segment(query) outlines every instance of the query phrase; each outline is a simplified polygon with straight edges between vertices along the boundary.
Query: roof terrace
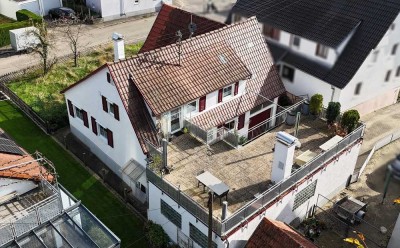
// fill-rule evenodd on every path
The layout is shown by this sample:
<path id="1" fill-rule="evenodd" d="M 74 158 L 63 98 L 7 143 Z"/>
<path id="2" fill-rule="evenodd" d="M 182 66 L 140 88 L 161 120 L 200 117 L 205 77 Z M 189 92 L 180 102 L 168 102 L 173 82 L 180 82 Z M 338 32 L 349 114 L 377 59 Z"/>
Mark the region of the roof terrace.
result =
<path id="1" fill-rule="evenodd" d="M 255 198 L 255 195 L 260 194 L 272 186 L 271 181 L 272 162 L 273 164 L 275 138 L 278 131 L 283 131 L 293 135 L 295 127 L 284 124 L 263 135 L 243 146 L 236 149 L 222 141 L 217 142 L 209 147 L 189 134 L 183 134 L 172 139 L 168 146 L 168 165 L 173 167 L 170 173 L 163 176 L 163 179 L 169 182 L 186 194 L 202 206 L 206 207 L 208 199 L 208 193 L 203 191 L 203 187 L 198 187 L 197 176 L 206 170 L 219 179 L 229 187 L 228 200 L 228 210 L 229 214 L 233 213 L 247 203 Z M 303 116 L 299 125 L 298 138 L 301 144 L 301 148 L 295 150 L 295 158 L 307 151 L 314 152 L 316 155 L 322 152 L 320 146 L 331 138 L 325 123 L 322 119 L 315 119 L 309 116 Z M 214 201 L 214 214 L 217 218 L 221 218 L 221 207 L 219 201 Z"/>
<path id="2" fill-rule="evenodd" d="M 272 176 L 276 137 L 279 130 L 292 135 L 296 132 L 295 126 L 287 125 L 289 111 L 298 109 L 302 101 L 286 109 L 278 111 L 278 114 L 249 130 L 254 135 L 242 146 L 238 145 L 238 137 L 231 133 L 223 137 L 221 141 L 214 143 L 208 141 L 209 133 L 195 126 L 188 126 L 189 133 L 178 135 L 171 140 L 163 154 L 163 149 L 155 147 L 147 140 L 147 144 L 152 158 L 147 168 L 147 179 L 189 212 L 204 223 L 208 222 L 207 204 L 208 200 L 208 192 L 199 185 L 197 177 L 201 174 L 201 180 L 207 177 L 209 187 L 214 188 L 213 193 L 224 191 L 219 196 L 225 201 L 226 188 L 230 188 L 227 195 L 228 211 L 226 218 L 222 220 L 222 207 L 218 198 L 213 203 L 213 230 L 220 235 L 224 235 L 280 196 L 308 175 L 324 165 L 342 151 L 356 142 L 363 137 L 365 126 L 361 122 L 355 130 L 343 137 L 335 135 L 328 128 L 324 119 L 307 116 L 301 116 L 297 131 L 297 137 L 301 145 L 294 150 L 293 163 L 290 176 L 284 179 L 279 179 L 276 183 L 272 182 Z M 345 135 L 340 128 L 339 133 Z M 281 146 L 277 149 L 282 150 Z M 167 155 L 165 160 L 165 151 Z"/>

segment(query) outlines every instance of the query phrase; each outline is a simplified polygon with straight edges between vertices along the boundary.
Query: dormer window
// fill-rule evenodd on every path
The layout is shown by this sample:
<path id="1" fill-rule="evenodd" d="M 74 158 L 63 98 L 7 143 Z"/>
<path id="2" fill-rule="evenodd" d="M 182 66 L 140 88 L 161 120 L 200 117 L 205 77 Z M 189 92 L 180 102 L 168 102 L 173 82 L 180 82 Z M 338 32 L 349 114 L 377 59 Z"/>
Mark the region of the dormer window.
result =
<path id="1" fill-rule="evenodd" d="M 315 55 L 323 58 L 327 58 L 328 54 L 328 47 L 321 44 L 317 44 L 316 51 Z"/>
<path id="2" fill-rule="evenodd" d="M 227 86 L 229 87 L 225 87 L 223 90 L 223 99 L 224 99 L 231 96 L 232 94 L 232 86 Z"/>

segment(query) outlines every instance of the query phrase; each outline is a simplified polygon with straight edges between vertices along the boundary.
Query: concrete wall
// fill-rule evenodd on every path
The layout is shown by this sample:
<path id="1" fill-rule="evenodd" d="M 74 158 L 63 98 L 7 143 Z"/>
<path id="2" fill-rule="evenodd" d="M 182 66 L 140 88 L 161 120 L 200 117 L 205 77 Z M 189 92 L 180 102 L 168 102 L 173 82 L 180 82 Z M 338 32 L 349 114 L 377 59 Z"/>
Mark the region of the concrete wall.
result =
<path id="1" fill-rule="evenodd" d="M 161 8 L 162 2 L 169 4 L 171 4 L 173 0 L 163 0 L 165 1 L 159 0 L 87 0 L 87 6 L 93 9 L 97 12 L 100 13 L 105 21 L 116 19 L 124 17 L 140 15 L 150 13 L 157 11 Z"/>
<path id="2" fill-rule="evenodd" d="M 53 8 L 63 7 L 62 6 L 62 4 L 60 0 L 28 0 L 20 2 L 16 2 L 13 0 L 1 0 L 0 3 L 0 14 L 4 15 L 11 18 L 16 19 L 16 11 L 23 9 L 26 9 L 32 12 L 42 16 L 47 15 L 49 10 Z"/>
<path id="3" fill-rule="evenodd" d="M 182 218 L 182 227 L 181 231 L 188 237 L 190 236 L 189 231 L 189 223 L 191 223 L 205 234 L 207 235 L 208 229 L 206 225 L 200 221 L 197 221 L 195 217 L 188 212 L 183 207 L 179 207 L 176 202 L 166 195 L 161 192 L 156 186 L 149 182 L 149 193 L 150 197 L 149 200 L 148 219 L 153 221 L 158 224 L 162 225 L 163 228 L 173 242 L 177 242 L 178 229 L 176 225 L 169 221 L 161 212 L 160 207 L 161 199 L 164 201 L 176 211 L 181 214 Z M 225 247 L 223 241 L 217 236 L 213 234 L 213 241 L 220 247 Z M 194 248 L 201 248 L 195 242 L 194 243 Z"/>
<path id="4" fill-rule="evenodd" d="M 341 154 L 339 158 L 329 164 L 323 169 L 315 173 L 310 179 L 305 181 L 294 190 L 290 192 L 279 201 L 251 220 L 245 225 L 233 231 L 225 241 L 221 240 L 219 236 L 213 235 L 214 240 L 220 248 L 224 247 L 229 248 L 243 247 L 246 242 L 252 234 L 262 219 L 265 217 L 282 221 L 286 223 L 291 223 L 296 217 L 303 219 L 313 204 L 317 204 L 318 194 L 331 198 L 345 188 L 346 182 L 353 172 L 360 149 L 362 144 L 358 143 L 348 150 Z M 163 226 L 163 228 L 172 240 L 176 242 L 178 228 L 166 219 L 160 211 L 160 199 L 162 199 L 182 215 L 182 232 L 189 236 L 189 222 L 193 224 L 201 230 L 207 235 L 207 227 L 200 221 L 196 223 L 196 218 L 181 207 L 178 207 L 177 203 L 170 198 L 164 193 L 164 194 L 149 181 L 149 190 L 152 197 L 149 200 L 149 207 L 148 218 L 153 221 Z M 317 184 L 314 196 L 293 211 L 294 201 L 296 194 L 316 180 Z M 320 197 L 319 202 L 320 207 L 323 203 Z"/>
<path id="5" fill-rule="evenodd" d="M 117 90 L 113 84 L 108 83 L 106 74 L 109 70 L 104 68 L 80 84 L 72 88 L 65 93 L 65 98 L 71 101 L 73 105 L 86 111 L 88 115 L 89 123 L 89 128 L 85 127 L 82 120 L 76 117 L 69 116 L 69 120 L 72 133 L 90 148 L 92 152 L 102 160 L 106 164 L 118 175 L 122 177 L 121 171 L 128 161 L 133 158 L 145 167 L 145 156 L 140 146 L 134 130 L 123 105 Z M 110 147 L 105 139 L 98 135 L 92 133 L 91 119 L 92 115 L 96 120 L 96 122 L 106 128 L 110 129 L 113 133 L 114 147 Z M 109 101 L 119 105 L 120 121 L 116 120 L 112 115 L 103 111 L 102 106 L 102 95 L 106 97 Z M 142 183 L 145 184 L 145 179 L 141 178 Z"/>
<path id="6" fill-rule="evenodd" d="M 19 3 L 12 0 L 1 0 L 0 3 L 0 14 L 16 20 L 16 11 L 20 10 L 20 8 L 18 4 Z"/>
<path id="7" fill-rule="evenodd" d="M 0 197 L 11 193 L 15 191 L 18 195 L 21 195 L 37 187 L 38 186 L 34 182 L 30 181 L 15 179 L 6 178 L 2 178 L 0 181 L 0 186 L 1 190 L 0 193 Z"/>

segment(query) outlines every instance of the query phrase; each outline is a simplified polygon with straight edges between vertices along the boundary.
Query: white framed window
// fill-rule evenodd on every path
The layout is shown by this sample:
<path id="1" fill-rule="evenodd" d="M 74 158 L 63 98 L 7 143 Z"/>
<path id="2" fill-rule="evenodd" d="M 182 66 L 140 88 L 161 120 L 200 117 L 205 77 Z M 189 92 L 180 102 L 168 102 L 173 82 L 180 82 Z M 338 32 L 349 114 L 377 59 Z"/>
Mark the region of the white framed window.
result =
<path id="1" fill-rule="evenodd" d="M 75 111 L 75 113 L 77 117 L 83 121 L 83 115 L 82 110 L 75 106 L 74 105 Z"/>
<path id="2" fill-rule="evenodd" d="M 223 90 L 223 99 L 230 97 L 232 94 L 232 86 L 227 86 L 229 87 L 225 87 Z"/>
<path id="3" fill-rule="evenodd" d="M 134 0 L 134 4 L 139 4 L 139 0 Z"/>
<path id="4" fill-rule="evenodd" d="M 103 125 L 98 124 L 99 133 L 100 134 L 98 135 L 106 141 L 108 140 L 107 133 L 107 129 L 102 126 Z"/>
<path id="5" fill-rule="evenodd" d="M 316 48 L 316 52 L 315 54 L 320 57 L 325 58 L 327 58 L 328 54 L 328 47 L 318 43 Z"/>
<path id="6" fill-rule="evenodd" d="M 362 82 L 358 83 L 357 84 L 355 90 L 354 95 L 359 95 L 361 90 Z"/>
<path id="7" fill-rule="evenodd" d="M 233 121 L 230 121 L 224 124 L 224 127 L 228 129 L 229 130 L 233 130 L 235 127 L 235 120 L 231 120 Z"/>
<path id="8" fill-rule="evenodd" d="M 297 48 L 301 47 L 300 46 L 300 37 L 295 35 L 291 35 L 291 46 Z"/>
<path id="9" fill-rule="evenodd" d="M 197 107 L 198 103 L 197 105 L 197 100 L 194 101 L 187 104 L 187 113 L 197 112 Z"/>
<path id="10" fill-rule="evenodd" d="M 113 117 L 115 113 L 114 112 L 114 103 L 112 103 L 107 100 L 108 110 L 109 114 L 110 113 Z"/>
<path id="11" fill-rule="evenodd" d="M 290 67 L 286 65 L 283 65 L 281 75 L 282 73 L 282 77 L 287 79 L 291 82 L 293 82 L 294 78 L 294 74 L 295 72 L 294 68 Z"/>

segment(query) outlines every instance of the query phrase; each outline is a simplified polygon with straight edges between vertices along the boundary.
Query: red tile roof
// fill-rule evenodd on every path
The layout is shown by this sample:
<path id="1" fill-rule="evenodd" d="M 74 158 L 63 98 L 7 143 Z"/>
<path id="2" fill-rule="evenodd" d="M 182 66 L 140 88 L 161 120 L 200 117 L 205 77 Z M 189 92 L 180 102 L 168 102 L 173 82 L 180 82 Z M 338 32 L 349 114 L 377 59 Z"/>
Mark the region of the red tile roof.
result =
<path id="1" fill-rule="evenodd" d="M 146 144 L 146 140 L 150 141 L 154 145 L 158 146 L 159 144 L 156 128 L 152 119 L 146 107 L 142 96 L 138 90 L 135 85 L 131 80 L 123 81 L 114 81 L 115 84 L 128 115 L 141 147 L 144 153 L 147 153 L 148 151 Z"/>
<path id="2" fill-rule="evenodd" d="M 178 30 L 182 31 L 183 39 L 189 38 L 190 34 L 188 26 L 191 22 L 196 24 L 196 30 L 193 35 L 193 37 L 202 34 L 221 28 L 225 26 L 225 24 L 221 23 L 202 17 L 196 15 L 178 8 L 165 4 L 161 8 L 148 36 L 143 46 L 140 51 L 140 53 L 145 52 L 166 46 L 172 44 L 176 42 L 177 38 L 175 34 Z"/>
<path id="3" fill-rule="evenodd" d="M 229 28 L 220 32 L 210 33 L 187 40 L 182 42 L 181 48 L 182 52 L 180 63 L 178 54 L 179 48 L 177 44 L 141 54 L 133 58 L 114 63 L 109 63 L 108 66 L 111 74 L 116 84 L 127 84 L 130 76 L 152 111 L 157 116 L 168 111 L 221 88 L 225 86 L 250 77 L 251 73 L 238 55 L 236 51 L 226 38 L 229 33 Z M 224 57 L 223 62 L 221 61 L 220 56 Z"/>
<path id="4" fill-rule="evenodd" d="M 26 179 L 36 181 L 42 180 L 42 176 L 50 182 L 54 180 L 53 175 L 48 172 L 45 167 L 39 164 L 35 159 L 20 148 L 20 150 L 25 154 L 13 154 L 4 152 L 0 152 L 0 177 L 4 177 L 18 179 Z M 0 134 L 1 138 L 6 139 L 13 143 L 17 146 L 4 132 L 0 128 Z"/>
<path id="5" fill-rule="evenodd" d="M 246 244 L 245 248 L 316 248 L 317 246 L 283 222 L 268 219 L 264 218 L 260 223 Z"/>
<path id="6" fill-rule="evenodd" d="M 192 119 L 193 123 L 205 129 L 217 126 L 235 117 L 244 113 L 265 102 L 270 101 L 284 93 L 285 89 L 276 69 L 272 62 L 273 60 L 271 54 L 259 29 L 258 21 L 254 18 L 251 18 L 237 26 L 229 26 L 232 37 L 228 40 L 246 66 L 252 72 L 252 78 L 246 81 L 245 94 L 239 97 L 199 115 Z M 234 39 L 235 36 L 240 37 L 240 39 Z"/>

